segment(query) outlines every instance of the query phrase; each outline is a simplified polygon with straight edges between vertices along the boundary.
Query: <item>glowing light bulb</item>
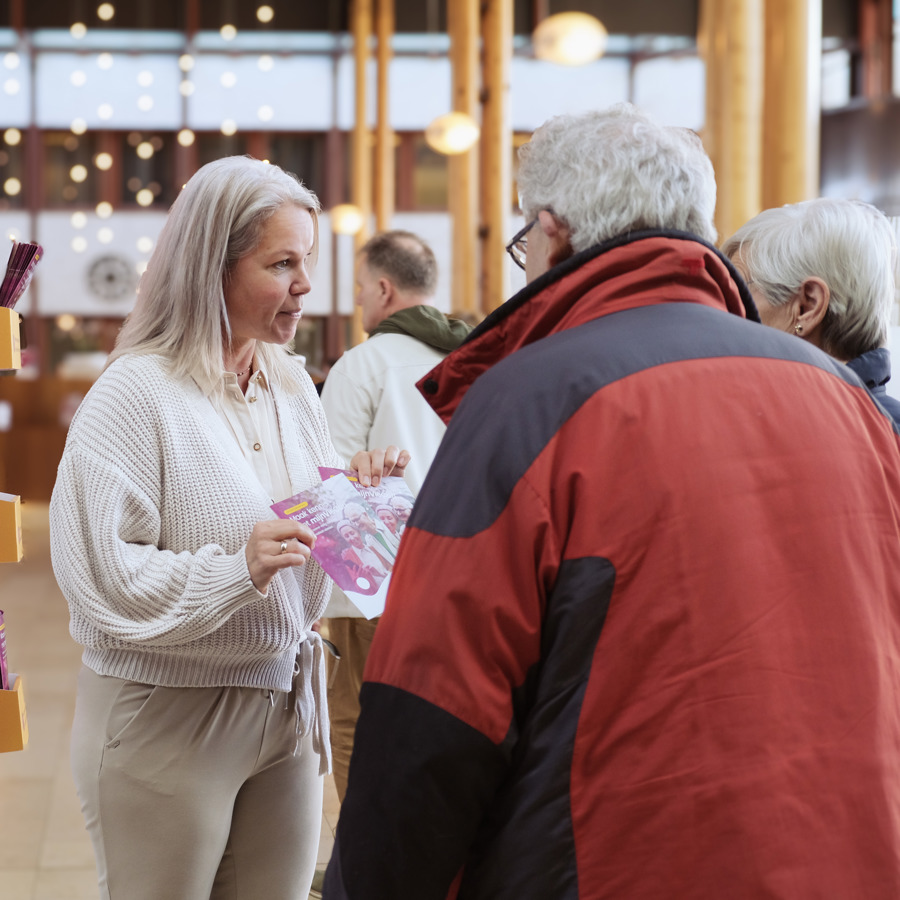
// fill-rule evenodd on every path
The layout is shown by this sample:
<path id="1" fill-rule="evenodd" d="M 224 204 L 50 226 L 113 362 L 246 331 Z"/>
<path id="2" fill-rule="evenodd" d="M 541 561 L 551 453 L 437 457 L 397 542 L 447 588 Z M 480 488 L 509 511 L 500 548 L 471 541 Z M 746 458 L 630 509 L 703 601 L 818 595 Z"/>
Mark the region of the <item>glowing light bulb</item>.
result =
<path id="1" fill-rule="evenodd" d="M 455 155 L 468 151 L 477 141 L 481 133 L 478 125 L 472 117 L 465 113 L 459 112 L 452 112 L 434 119 L 427 127 L 425 133 L 426 142 L 438 152 L 447 155 Z"/>
<path id="2" fill-rule="evenodd" d="M 345 203 L 333 207 L 330 212 L 332 229 L 336 234 L 351 235 L 358 233 L 363 227 L 364 219 L 362 211 L 353 204 Z"/>
<path id="3" fill-rule="evenodd" d="M 539 59 L 563 65 L 574 66 L 583 65 L 594 61 L 600 57 L 605 50 L 607 41 L 607 29 L 593 16 L 580 12 L 565 12 L 550 16 L 542 20 L 535 29 L 532 37 L 535 55 Z"/>

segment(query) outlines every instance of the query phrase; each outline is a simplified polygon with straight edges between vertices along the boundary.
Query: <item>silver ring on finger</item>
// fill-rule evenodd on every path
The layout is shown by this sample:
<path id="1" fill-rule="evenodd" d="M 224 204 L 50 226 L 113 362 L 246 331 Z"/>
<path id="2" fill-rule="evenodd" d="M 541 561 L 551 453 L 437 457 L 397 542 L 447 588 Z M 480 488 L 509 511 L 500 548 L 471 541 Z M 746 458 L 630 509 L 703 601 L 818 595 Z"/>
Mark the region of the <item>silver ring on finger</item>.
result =
<path id="1" fill-rule="evenodd" d="M 282 540 L 280 544 L 280 553 L 283 554 L 287 552 L 288 546 L 288 544 L 286 540 Z"/>

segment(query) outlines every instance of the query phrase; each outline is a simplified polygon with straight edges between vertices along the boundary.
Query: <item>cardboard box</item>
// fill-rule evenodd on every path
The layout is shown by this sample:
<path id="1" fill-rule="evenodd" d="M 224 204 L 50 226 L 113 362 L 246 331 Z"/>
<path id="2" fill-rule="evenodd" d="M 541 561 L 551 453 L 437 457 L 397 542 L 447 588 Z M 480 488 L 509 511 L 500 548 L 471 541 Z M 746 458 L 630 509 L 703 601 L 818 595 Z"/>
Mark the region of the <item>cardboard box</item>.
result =
<path id="1" fill-rule="evenodd" d="M 10 370 L 22 368 L 21 351 L 21 341 L 20 316 L 15 310 L 5 307 L 0 307 L 0 370 Z"/>
<path id="2" fill-rule="evenodd" d="M 20 500 L 19 496 L 0 492 L 0 562 L 18 562 L 23 557 L 23 547 Z"/>
<path id="3" fill-rule="evenodd" d="M 0 690 L 0 752 L 6 752 L 22 750 L 28 745 L 28 728 L 22 678 L 14 673 L 10 673 L 11 690 Z"/>

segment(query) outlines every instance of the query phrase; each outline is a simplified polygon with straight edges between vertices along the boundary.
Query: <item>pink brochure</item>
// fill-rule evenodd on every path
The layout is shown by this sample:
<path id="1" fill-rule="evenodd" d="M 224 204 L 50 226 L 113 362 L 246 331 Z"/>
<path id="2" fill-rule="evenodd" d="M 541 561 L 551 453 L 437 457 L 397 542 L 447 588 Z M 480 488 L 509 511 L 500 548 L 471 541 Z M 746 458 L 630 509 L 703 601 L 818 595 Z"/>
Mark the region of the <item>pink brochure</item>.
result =
<path id="1" fill-rule="evenodd" d="M 272 510 L 281 518 L 296 520 L 308 526 L 318 536 L 311 555 L 366 618 L 371 619 L 383 613 L 394 557 L 383 542 L 370 534 L 363 528 L 377 515 L 342 472 L 307 490 L 272 505 Z"/>

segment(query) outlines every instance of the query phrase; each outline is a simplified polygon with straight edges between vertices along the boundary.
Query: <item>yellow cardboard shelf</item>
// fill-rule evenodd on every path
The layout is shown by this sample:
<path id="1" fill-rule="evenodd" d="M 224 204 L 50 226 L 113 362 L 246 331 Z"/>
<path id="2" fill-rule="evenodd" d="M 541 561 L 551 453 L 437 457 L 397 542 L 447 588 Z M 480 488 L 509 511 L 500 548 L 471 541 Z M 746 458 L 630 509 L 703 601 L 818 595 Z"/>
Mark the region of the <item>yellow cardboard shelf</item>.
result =
<path id="1" fill-rule="evenodd" d="M 22 368 L 21 351 L 20 315 L 12 309 L 5 307 L 0 307 L 0 370 L 10 370 Z"/>
<path id="2" fill-rule="evenodd" d="M 23 557 L 23 549 L 20 498 L 19 496 L 0 492 L 0 562 L 18 562 Z"/>
<path id="3" fill-rule="evenodd" d="M 14 673 L 10 673 L 10 690 L 0 690 L 0 752 L 5 752 L 23 750 L 28 744 L 28 728 L 22 678 Z"/>

